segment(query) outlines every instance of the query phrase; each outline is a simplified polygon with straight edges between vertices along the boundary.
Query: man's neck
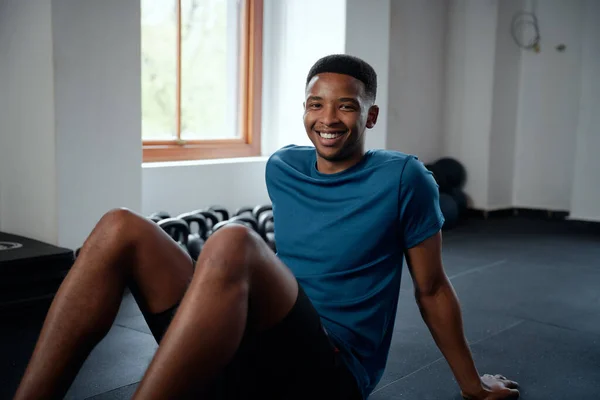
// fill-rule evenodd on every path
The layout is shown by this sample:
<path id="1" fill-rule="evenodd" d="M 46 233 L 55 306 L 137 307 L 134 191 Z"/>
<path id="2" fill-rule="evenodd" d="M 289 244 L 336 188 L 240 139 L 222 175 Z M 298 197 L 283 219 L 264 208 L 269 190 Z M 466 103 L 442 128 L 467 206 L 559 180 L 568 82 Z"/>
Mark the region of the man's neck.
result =
<path id="1" fill-rule="evenodd" d="M 333 174 L 342 172 L 352 167 L 360 162 L 365 154 L 364 150 L 355 155 L 346 159 L 339 161 L 330 161 L 323 158 L 317 155 L 317 169 L 320 173 L 327 174 Z"/>

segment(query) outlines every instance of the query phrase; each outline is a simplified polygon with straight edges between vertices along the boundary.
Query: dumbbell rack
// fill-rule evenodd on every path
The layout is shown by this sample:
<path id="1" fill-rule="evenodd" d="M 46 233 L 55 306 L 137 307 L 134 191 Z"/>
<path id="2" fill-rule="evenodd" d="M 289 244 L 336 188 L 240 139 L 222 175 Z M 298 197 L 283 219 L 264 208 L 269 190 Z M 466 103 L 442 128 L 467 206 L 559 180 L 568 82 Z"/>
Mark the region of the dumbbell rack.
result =
<path id="1" fill-rule="evenodd" d="M 195 261 L 198 257 L 204 243 L 210 236 L 223 227 L 230 224 L 241 224 L 255 231 L 262 237 L 272 250 L 276 251 L 274 235 L 274 222 L 272 205 L 264 204 L 251 207 L 241 207 L 232 214 L 226 208 L 219 206 L 213 206 L 184 213 L 174 217 L 164 211 L 155 212 L 147 217 L 169 234 L 171 238 L 187 251 Z"/>

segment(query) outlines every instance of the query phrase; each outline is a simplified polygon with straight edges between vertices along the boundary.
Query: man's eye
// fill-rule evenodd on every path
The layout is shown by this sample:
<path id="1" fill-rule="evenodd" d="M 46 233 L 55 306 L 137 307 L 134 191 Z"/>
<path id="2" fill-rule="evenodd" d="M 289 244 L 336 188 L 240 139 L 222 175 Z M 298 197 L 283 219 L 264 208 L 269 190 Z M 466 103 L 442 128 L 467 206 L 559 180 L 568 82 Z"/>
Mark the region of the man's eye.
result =
<path id="1" fill-rule="evenodd" d="M 321 105 L 318 103 L 313 103 L 312 105 L 311 103 L 309 107 L 314 109 L 316 108 L 320 108 Z"/>
<path id="2" fill-rule="evenodd" d="M 355 107 L 352 105 L 342 105 L 341 108 L 345 110 L 355 110 Z"/>

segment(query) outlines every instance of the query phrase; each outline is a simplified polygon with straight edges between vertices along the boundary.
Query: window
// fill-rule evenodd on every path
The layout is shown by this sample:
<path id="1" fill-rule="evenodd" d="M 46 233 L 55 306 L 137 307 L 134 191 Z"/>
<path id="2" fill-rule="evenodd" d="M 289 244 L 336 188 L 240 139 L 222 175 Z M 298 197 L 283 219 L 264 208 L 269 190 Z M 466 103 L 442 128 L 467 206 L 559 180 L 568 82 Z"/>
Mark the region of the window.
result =
<path id="1" fill-rule="evenodd" d="M 260 155 L 260 131 L 262 60 L 262 0 L 141 0 L 142 137 L 144 162 L 255 156 Z"/>

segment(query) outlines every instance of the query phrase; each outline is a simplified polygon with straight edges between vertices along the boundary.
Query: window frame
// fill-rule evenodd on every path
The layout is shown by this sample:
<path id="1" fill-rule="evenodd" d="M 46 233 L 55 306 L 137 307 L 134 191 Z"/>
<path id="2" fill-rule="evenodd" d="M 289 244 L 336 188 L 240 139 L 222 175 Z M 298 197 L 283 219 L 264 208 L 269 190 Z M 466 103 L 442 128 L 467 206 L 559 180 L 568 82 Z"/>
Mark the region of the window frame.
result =
<path id="1" fill-rule="evenodd" d="M 261 152 L 261 112 L 263 33 L 263 0 L 245 0 L 241 11 L 240 26 L 241 38 L 239 91 L 240 99 L 237 127 L 241 137 L 233 139 L 189 140 L 176 139 L 156 141 L 142 140 L 143 162 L 179 161 L 260 156 Z M 177 0 L 177 52 L 176 125 L 177 132 L 181 133 L 181 0 Z"/>

